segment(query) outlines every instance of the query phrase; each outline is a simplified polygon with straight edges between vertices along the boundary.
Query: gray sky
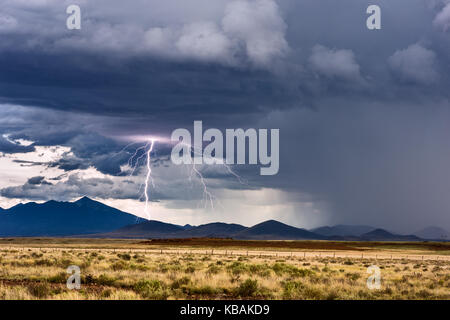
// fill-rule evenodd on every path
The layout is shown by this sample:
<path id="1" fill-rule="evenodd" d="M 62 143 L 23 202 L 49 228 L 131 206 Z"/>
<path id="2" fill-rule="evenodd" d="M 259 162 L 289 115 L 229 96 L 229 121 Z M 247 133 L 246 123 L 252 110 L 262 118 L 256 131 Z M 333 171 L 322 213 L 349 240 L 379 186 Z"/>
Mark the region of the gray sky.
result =
<path id="1" fill-rule="evenodd" d="M 215 199 L 213 208 L 205 201 L 201 181 L 185 166 L 175 166 L 169 161 L 170 146 L 162 142 L 156 144 L 152 162 L 154 182 L 150 193 L 152 218 L 181 224 L 220 221 L 242 223 L 248 225 L 269 219 L 277 219 L 300 227 L 312 227 L 325 224 L 368 224 L 402 232 L 411 232 L 431 224 L 450 229 L 450 138 L 449 72 L 450 66 L 450 1 L 428 0 L 367 1 L 353 0 L 247 0 L 225 1 L 220 0 L 162 1 L 77 1 L 82 11 L 82 30 L 67 30 L 65 9 L 72 1 L 47 0 L 25 1 L 0 0 L 0 207 L 7 207 L 24 201 L 69 200 L 86 195 L 137 215 L 143 213 L 142 186 L 146 172 L 145 166 L 138 166 L 134 173 L 128 165 L 130 156 L 143 142 L 135 137 L 155 136 L 168 138 L 175 128 L 192 128 L 193 120 L 202 120 L 205 128 L 280 128 L 280 171 L 278 175 L 262 177 L 255 166 L 237 166 L 233 168 L 247 183 L 242 183 L 221 166 L 205 166 L 200 168 Z M 382 11 L 382 30 L 371 31 L 366 28 L 368 4 L 378 4 Z"/>

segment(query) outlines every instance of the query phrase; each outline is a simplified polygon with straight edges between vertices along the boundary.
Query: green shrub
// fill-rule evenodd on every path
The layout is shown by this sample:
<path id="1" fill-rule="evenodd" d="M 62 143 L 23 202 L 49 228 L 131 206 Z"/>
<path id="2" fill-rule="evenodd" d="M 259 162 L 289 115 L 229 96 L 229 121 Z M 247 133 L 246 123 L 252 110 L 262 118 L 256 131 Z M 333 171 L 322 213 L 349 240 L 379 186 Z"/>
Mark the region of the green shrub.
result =
<path id="1" fill-rule="evenodd" d="M 95 281 L 97 284 L 102 285 L 111 286 L 115 284 L 116 280 L 115 278 L 107 276 L 108 275 L 103 274 L 99 276 Z"/>
<path id="2" fill-rule="evenodd" d="M 168 298 L 168 294 L 164 287 L 164 284 L 158 280 L 141 280 L 135 284 L 133 288 L 135 292 L 136 292 L 146 299 L 164 300 Z"/>
<path id="3" fill-rule="evenodd" d="M 216 289 L 212 287 L 207 285 L 207 286 L 198 287 L 188 288 L 188 294 L 199 295 L 203 295 L 212 296 L 212 295 L 220 293 L 220 289 Z"/>
<path id="4" fill-rule="evenodd" d="M 178 289 L 188 285 L 191 281 L 190 278 L 186 277 L 182 277 L 182 278 L 174 280 L 170 286 L 171 289 Z"/>
<path id="5" fill-rule="evenodd" d="M 247 270 L 246 266 L 241 262 L 233 262 L 232 264 L 228 266 L 228 268 L 229 272 L 233 275 L 239 275 L 246 272 Z"/>
<path id="6" fill-rule="evenodd" d="M 130 268 L 129 264 L 123 261 L 119 261 L 112 264 L 111 267 L 114 271 L 126 270 Z"/>
<path id="7" fill-rule="evenodd" d="M 356 273 L 346 273 L 345 276 L 352 281 L 354 281 L 358 280 L 361 276 L 360 274 Z"/>
<path id="8" fill-rule="evenodd" d="M 256 280 L 248 279 L 242 283 L 237 287 L 235 292 L 236 296 L 243 297 L 252 297 L 256 295 L 258 291 L 259 286 L 258 285 L 258 281 Z"/>
<path id="9" fill-rule="evenodd" d="M 289 275 L 293 277 L 303 277 L 312 275 L 315 273 L 311 270 L 307 269 L 301 269 L 289 264 L 281 263 L 276 263 L 272 266 L 272 270 L 278 275 L 288 274 Z"/>
<path id="10" fill-rule="evenodd" d="M 126 253 L 122 254 L 119 253 L 117 256 L 123 260 L 130 261 L 131 259 L 131 258 L 130 254 Z"/>
<path id="11" fill-rule="evenodd" d="M 207 273 L 210 274 L 218 274 L 221 270 L 221 268 L 216 265 L 210 265 L 208 268 Z"/>

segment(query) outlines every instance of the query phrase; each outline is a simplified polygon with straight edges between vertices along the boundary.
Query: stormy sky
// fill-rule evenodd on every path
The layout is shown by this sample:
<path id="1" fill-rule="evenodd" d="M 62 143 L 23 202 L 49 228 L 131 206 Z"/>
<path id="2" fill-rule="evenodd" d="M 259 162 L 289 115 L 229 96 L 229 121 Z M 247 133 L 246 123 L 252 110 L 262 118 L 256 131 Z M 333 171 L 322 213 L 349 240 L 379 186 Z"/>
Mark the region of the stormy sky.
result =
<path id="1" fill-rule="evenodd" d="M 140 153 L 130 163 L 130 158 L 149 136 L 161 138 L 152 157 L 151 215 L 153 219 L 182 224 L 197 224 L 215 221 L 233 222 L 248 225 L 272 219 L 307 228 L 328 224 L 367 224 L 401 232 L 410 232 L 433 224 L 450 230 L 450 1 L 444 0 L 213 0 L 66 1 L 56 0 L 0 0 L 0 206 L 6 208 L 21 202 L 55 200 L 69 201 L 85 195 L 137 215 L 143 215 L 143 185 L 146 169 Z M 171 146 L 164 142 L 176 128 L 192 129 L 194 120 L 202 120 L 205 128 L 280 128 L 280 172 L 273 176 L 260 176 L 258 166 L 234 166 L 233 170 L 243 178 L 239 180 L 221 165 L 198 167 L 214 199 L 214 208 L 206 201 L 202 183 L 189 166 L 174 166 L 170 160 Z M 382 12 L 382 30 L 368 30 L 366 8 L 372 4 L 380 5 Z M 81 30 L 68 30 L 66 8 L 71 4 L 80 5 L 82 15 Z"/>

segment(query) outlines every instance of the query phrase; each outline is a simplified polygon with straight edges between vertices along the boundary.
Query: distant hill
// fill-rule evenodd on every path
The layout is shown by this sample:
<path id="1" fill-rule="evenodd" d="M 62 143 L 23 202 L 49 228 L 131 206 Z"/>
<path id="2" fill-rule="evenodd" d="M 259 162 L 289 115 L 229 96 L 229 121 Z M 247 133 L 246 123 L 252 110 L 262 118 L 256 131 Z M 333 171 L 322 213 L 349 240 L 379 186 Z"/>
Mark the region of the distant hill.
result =
<path id="1" fill-rule="evenodd" d="M 424 239 L 437 240 L 450 240 L 450 232 L 447 231 L 439 227 L 431 226 L 430 226 L 415 232 L 414 235 Z"/>
<path id="2" fill-rule="evenodd" d="M 95 237 L 120 238 L 165 238 L 171 235 L 174 235 L 178 232 L 184 231 L 184 228 L 178 225 L 170 224 L 152 220 L 150 221 L 145 221 L 138 224 L 129 225 L 113 231 L 106 233 L 94 235 Z"/>
<path id="3" fill-rule="evenodd" d="M 265 222 L 258 224 L 250 228 L 247 228 L 236 234 L 232 237 L 236 239 L 271 240 L 299 240 L 326 239 L 322 236 L 304 229 L 296 228 L 274 220 L 270 220 Z"/>
<path id="4" fill-rule="evenodd" d="M 183 237 L 186 236 L 186 238 L 200 237 L 219 238 L 227 238 L 232 236 L 244 230 L 247 230 L 248 228 L 238 224 L 215 223 L 211 223 L 196 227 L 192 227 L 189 229 L 183 232 Z"/>
<path id="5" fill-rule="evenodd" d="M 364 234 L 360 236 L 360 239 L 366 241 L 418 241 L 423 240 L 418 237 L 414 235 L 401 235 L 393 234 L 383 229 L 376 229 L 372 231 Z"/>
<path id="6" fill-rule="evenodd" d="M 109 233 L 93 235 L 93 236 L 98 237 L 125 238 L 152 238 L 156 239 L 171 238 L 228 238 L 232 236 L 236 233 L 247 228 L 236 224 L 213 223 L 197 226 L 191 226 L 189 229 L 184 226 L 175 225 L 152 220 L 129 226 L 124 227 Z"/>
<path id="7" fill-rule="evenodd" d="M 136 216 L 121 211 L 85 197 L 77 201 L 73 202 L 66 202 L 50 201 L 40 204 L 32 202 L 25 204 L 20 204 L 6 210 L 0 211 L 0 237 L 25 236 L 65 236 L 77 234 L 88 234 L 112 231 L 127 225 L 135 224 L 138 221 Z"/>
<path id="8" fill-rule="evenodd" d="M 355 236 L 357 237 L 361 235 L 372 231 L 376 229 L 376 228 L 368 226 L 362 225 L 338 225 L 334 226 L 326 226 L 313 229 L 309 231 L 325 236 L 339 236 L 343 237 L 350 236 Z"/>
<path id="9" fill-rule="evenodd" d="M 155 221 L 148 221 L 122 228 L 110 233 L 93 235 L 93 236 L 98 237 L 127 238 L 152 238 L 156 239 L 169 238 L 228 238 L 252 240 L 259 240 L 263 239 L 278 240 L 325 239 L 325 237 L 312 233 L 306 230 L 297 228 L 272 220 L 258 224 L 250 228 L 237 224 L 215 223 L 206 224 L 185 229 L 184 227 Z"/>

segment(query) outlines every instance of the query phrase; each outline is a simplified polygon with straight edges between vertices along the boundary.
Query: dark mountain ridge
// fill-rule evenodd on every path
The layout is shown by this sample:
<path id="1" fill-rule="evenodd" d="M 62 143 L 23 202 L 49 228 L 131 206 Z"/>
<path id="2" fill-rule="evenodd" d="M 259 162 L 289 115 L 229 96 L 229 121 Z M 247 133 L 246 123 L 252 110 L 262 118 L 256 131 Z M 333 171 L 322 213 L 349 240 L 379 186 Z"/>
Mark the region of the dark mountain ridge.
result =
<path id="1" fill-rule="evenodd" d="M 74 202 L 66 202 L 50 201 L 40 204 L 33 202 L 17 205 L 9 209 L 0 209 L 0 237 L 28 237 L 32 236 L 65 237 L 123 238 L 159 239 L 178 238 L 230 238 L 244 240 L 327 240 L 350 241 L 418 241 L 422 239 L 414 235 L 397 235 L 382 229 L 376 229 L 369 226 L 356 226 L 340 225 L 332 227 L 323 227 L 310 230 L 295 227 L 273 220 L 266 221 L 250 227 L 240 225 L 215 222 L 198 226 L 186 225 L 182 226 L 158 221 L 142 219 L 88 198 L 84 197 Z M 441 229 L 436 232 L 443 233 Z"/>
<path id="2" fill-rule="evenodd" d="M 308 231 L 304 229 L 293 227 L 283 223 L 273 220 L 269 220 L 246 229 L 239 232 L 234 235 L 232 238 L 246 240 L 244 239 L 267 240 L 316 240 L 325 239 L 325 237 L 315 233 Z"/>
<path id="3" fill-rule="evenodd" d="M 121 211 L 85 197 L 73 202 L 66 202 L 50 201 L 40 204 L 33 202 L 23 204 L 19 204 L 9 209 L 0 212 L 0 236 L 22 236 L 26 237 L 33 236 L 64 236 L 76 234 L 88 234 L 111 231 L 127 225 L 133 224 L 138 221 L 136 216 Z"/>
<path id="4" fill-rule="evenodd" d="M 365 241 L 418 241 L 422 240 L 418 237 L 413 235 L 403 235 L 393 234 L 383 229 L 376 229 L 372 231 L 364 234 L 363 233 L 360 238 Z"/>

